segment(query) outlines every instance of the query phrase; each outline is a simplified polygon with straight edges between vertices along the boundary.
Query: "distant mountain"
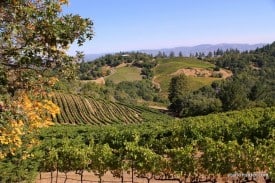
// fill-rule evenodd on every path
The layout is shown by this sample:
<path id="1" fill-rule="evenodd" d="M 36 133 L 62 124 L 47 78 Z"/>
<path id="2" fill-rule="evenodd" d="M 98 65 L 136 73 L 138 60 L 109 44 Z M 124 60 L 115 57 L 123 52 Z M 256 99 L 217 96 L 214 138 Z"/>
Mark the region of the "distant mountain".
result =
<path id="1" fill-rule="evenodd" d="M 143 52 L 148 54 L 157 55 L 159 51 L 160 52 L 164 52 L 167 56 L 168 55 L 173 51 L 177 56 L 181 51 L 184 56 L 189 56 L 190 54 L 194 54 L 197 52 L 201 52 L 205 54 L 208 54 L 209 52 L 213 52 L 219 49 L 223 50 L 224 51 L 228 49 L 237 49 L 241 51 L 252 50 L 256 50 L 254 49 L 262 47 L 266 44 L 262 44 L 264 43 L 249 45 L 251 44 L 229 44 L 223 43 L 225 44 L 217 44 L 213 45 L 209 44 L 205 44 L 189 47 L 181 47 L 169 48 L 150 50 L 140 50 L 140 52 Z"/>
<path id="2" fill-rule="evenodd" d="M 190 54 L 194 54 L 197 52 L 202 52 L 205 54 L 216 51 L 216 50 L 221 49 L 224 51 L 228 49 L 237 49 L 241 51 L 245 51 L 254 50 L 257 48 L 260 48 L 267 44 L 262 43 L 256 44 L 230 44 L 224 43 L 222 44 L 214 44 L 216 45 L 208 44 L 203 44 L 195 46 L 190 47 L 182 46 L 184 47 L 165 48 L 161 49 L 143 50 L 136 50 L 136 51 L 149 54 L 156 55 L 160 52 L 164 52 L 167 56 L 168 55 L 172 52 L 174 52 L 176 56 L 180 53 L 181 51 L 184 56 L 189 56 Z M 88 61 L 92 61 L 108 53 L 104 53 L 102 54 L 89 54 L 85 55 L 85 60 Z"/>
<path id="3" fill-rule="evenodd" d="M 87 61 L 92 61 L 106 54 L 103 53 L 101 54 L 87 54 L 84 56 L 84 60 Z"/>

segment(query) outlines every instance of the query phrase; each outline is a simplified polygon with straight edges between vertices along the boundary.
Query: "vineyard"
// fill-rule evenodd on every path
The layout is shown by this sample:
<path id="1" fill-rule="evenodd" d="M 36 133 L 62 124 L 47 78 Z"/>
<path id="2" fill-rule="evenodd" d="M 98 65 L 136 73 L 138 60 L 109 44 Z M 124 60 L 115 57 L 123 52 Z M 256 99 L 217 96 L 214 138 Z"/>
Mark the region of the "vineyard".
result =
<path id="1" fill-rule="evenodd" d="M 117 103 L 103 100 L 98 100 L 91 98 L 87 98 L 80 96 L 69 94 L 55 93 L 52 97 L 52 101 L 60 107 L 61 113 L 53 120 L 57 123 L 62 124 L 88 124 L 95 125 L 118 124 L 124 124 L 139 123 L 143 121 L 142 114 L 144 112 L 155 113 L 149 110 L 140 107 L 130 106 L 121 103 Z"/>
<path id="2" fill-rule="evenodd" d="M 97 34 L 94 28 L 95 24 L 90 18 L 68 12 L 77 12 L 77 9 L 68 9 L 69 0 L 0 0 L 0 163 L 0 183 L 57 183 L 92 182 L 105 183 L 109 182 L 134 183 L 219 183 L 270 183 L 275 182 L 275 64 L 275 42 L 254 50 L 221 49 L 213 50 L 211 45 L 202 45 L 189 49 L 198 52 L 187 57 L 183 56 L 180 47 L 171 50 L 169 58 L 166 54 L 169 49 L 160 49 L 159 53 L 154 54 L 155 50 L 124 52 L 122 43 L 113 46 L 122 46 L 119 53 L 108 54 L 86 63 L 85 47 L 80 51 L 74 50 L 101 33 Z M 97 1 L 85 1 L 79 1 L 82 8 L 87 6 L 90 12 L 100 13 L 110 20 L 110 15 L 126 13 L 124 18 L 132 13 L 136 19 L 145 11 L 131 11 L 136 7 L 143 6 L 150 10 L 159 10 L 154 3 L 134 2 L 137 4 L 107 2 L 102 4 L 108 11 L 94 11 L 90 8 L 100 10 L 101 4 Z M 128 36 L 123 35 L 123 31 L 127 31 L 128 21 L 120 21 L 126 29 L 115 32 L 117 24 L 105 30 L 122 34 L 121 40 L 111 35 L 113 44 L 118 40 L 125 41 Z M 160 13 L 164 15 L 166 10 L 178 10 L 169 3 Z M 110 52 L 116 48 L 106 42 L 106 46 L 98 49 L 106 49 Z M 146 106 L 169 106 L 164 109 L 151 109 Z M 142 34 L 146 32 L 146 26 L 142 26 L 143 20 L 141 19 Z M 213 3 L 219 5 L 213 9 L 220 10 L 221 3 Z M 158 11 L 150 13 L 158 18 Z M 89 16 L 84 8 L 79 11 Z M 166 42 L 170 44 L 167 36 L 163 35 Z M 129 15 L 130 24 L 135 24 Z M 69 54 L 72 50 L 76 54 Z"/>
<path id="3" fill-rule="evenodd" d="M 230 178 L 235 177 L 240 182 L 256 182 L 260 179 L 269 181 L 275 177 L 275 142 L 274 138 L 275 120 L 275 107 L 272 108 L 258 108 L 210 115 L 198 117 L 192 117 L 179 120 L 161 121 L 154 121 L 143 123 L 123 125 L 103 125 L 99 126 L 83 125 L 58 125 L 42 130 L 38 136 L 41 142 L 39 146 L 32 151 L 33 156 L 24 160 L 12 159 L 18 163 L 8 169 L 5 163 L 0 164 L 1 173 L 0 180 L 4 182 L 9 182 L 4 177 L 13 177 L 13 182 L 17 182 L 21 167 L 27 170 L 30 166 L 37 167 L 37 172 L 53 172 L 57 177 L 59 172 L 66 176 L 68 172 L 77 172 L 82 181 L 84 173 L 90 172 L 101 182 L 104 175 L 109 171 L 123 182 L 125 172 L 132 172 L 132 178 L 144 178 L 148 183 L 152 180 L 186 182 L 217 182 L 217 177 Z M 21 175 L 20 180 L 25 179 Z"/>

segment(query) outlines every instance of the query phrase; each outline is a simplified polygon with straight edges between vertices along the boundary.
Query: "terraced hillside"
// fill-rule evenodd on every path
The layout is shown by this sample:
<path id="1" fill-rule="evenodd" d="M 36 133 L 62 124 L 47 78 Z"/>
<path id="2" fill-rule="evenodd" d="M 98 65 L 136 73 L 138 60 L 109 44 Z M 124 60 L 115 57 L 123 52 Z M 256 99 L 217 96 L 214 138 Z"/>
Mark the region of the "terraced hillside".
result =
<path id="1" fill-rule="evenodd" d="M 60 107 L 61 112 L 54 121 L 61 124 L 86 124 L 99 125 L 121 123 L 125 124 L 134 123 L 138 123 L 142 121 L 141 114 L 143 110 L 136 107 L 130 107 L 122 104 L 116 103 L 100 100 L 96 100 L 92 98 L 88 98 L 82 97 L 76 95 L 59 93 L 54 93 L 56 94 L 52 97 L 52 101 Z"/>

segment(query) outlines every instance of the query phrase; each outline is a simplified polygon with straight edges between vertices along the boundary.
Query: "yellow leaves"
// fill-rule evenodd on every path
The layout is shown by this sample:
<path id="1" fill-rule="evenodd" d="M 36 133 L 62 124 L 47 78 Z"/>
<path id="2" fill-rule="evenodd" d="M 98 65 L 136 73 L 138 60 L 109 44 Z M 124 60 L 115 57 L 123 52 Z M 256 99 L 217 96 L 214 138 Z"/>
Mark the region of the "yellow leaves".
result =
<path id="1" fill-rule="evenodd" d="M 22 101 L 23 99 L 22 103 L 22 107 L 26 108 L 25 107 L 28 109 L 32 107 L 33 106 L 31 101 L 28 97 L 27 95 L 23 95 L 23 97 Z"/>
<path id="2" fill-rule="evenodd" d="M 45 110 L 47 110 L 52 116 L 56 116 L 55 115 L 60 113 L 60 108 L 55 104 L 51 101 L 48 100 L 44 100 L 44 106 L 43 106 Z"/>
<path id="3" fill-rule="evenodd" d="M 48 84 L 51 86 L 53 86 L 59 81 L 58 78 L 54 77 L 52 77 L 48 80 Z"/>
<path id="4" fill-rule="evenodd" d="M 22 117 L 18 119 L 9 119 L 8 123 L 0 128 L 0 144 L 1 148 L 0 153 L 0 159 L 5 157 L 8 154 L 14 154 L 18 148 L 24 143 L 26 148 L 30 148 L 38 142 L 34 139 L 28 142 L 23 142 L 22 137 L 27 134 L 29 134 L 35 131 L 40 128 L 49 126 L 53 124 L 52 117 L 55 117 L 60 111 L 59 107 L 51 101 L 47 100 L 43 100 L 31 99 L 27 94 L 22 92 L 20 96 L 18 97 L 16 101 L 12 102 L 11 108 L 15 108 L 15 113 Z M 27 155 L 21 158 L 27 158 Z M 2 147 L 6 147 L 3 150 Z"/>
<path id="5" fill-rule="evenodd" d="M 18 121 L 12 120 L 9 125 L 6 127 L 1 128 L 0 144 L 3 145 L 8 145 L 9 147 L 9 153 L 14 154 L 14 153 L 18 147 L 19 148 L 22 144 L 22 140 L 21 137 L 23 134 L 23 125 L 21 120 Z M 3 157 L 7 155 L 7 152 L 2 152 L 1 150 L 0 155 L 0 159 L 5 158 Z"/>
<path id="6" fill-rule="evenodd" d="M 59 0 L 58 2 L 57 0 L 56 6 L 56 10 L 59 12 L 63 11 L 62 10 L 61 6 L 67 4 L 68 4 L 68 0 Z"/>
<path id="7" fill-rule="evenodd" d="M 38 128 L 46 127 L 53 124 L 51 117 L 52 116 L 54 117 L 61 112 L 58 106 L 53 103 L 53 102 L 48 100 L 36 101 L 30 101 L 28 98 L 24 97 L 24 102 L 25 106 L 24 108 L 25 114 L 27 117 L 30 130 L 34 130 Z"/>
<path id="8" fill-rule="evenodd" d="M 35 156 L 33 154 L 29 154 L 26 152 L 24 152 L 21 158 L 23 160 L 27 160 L 25 159 Z"/>
<path id="9" fill-rule="evenodd" d="M 68 0 L 59 0 L 60 4 L 68 4 Z"/>
<path id="10" fill-rule="evenodd" d="M 5 158 L 7 154 L 2 152 L 0 152 L 0 160 Z"/>

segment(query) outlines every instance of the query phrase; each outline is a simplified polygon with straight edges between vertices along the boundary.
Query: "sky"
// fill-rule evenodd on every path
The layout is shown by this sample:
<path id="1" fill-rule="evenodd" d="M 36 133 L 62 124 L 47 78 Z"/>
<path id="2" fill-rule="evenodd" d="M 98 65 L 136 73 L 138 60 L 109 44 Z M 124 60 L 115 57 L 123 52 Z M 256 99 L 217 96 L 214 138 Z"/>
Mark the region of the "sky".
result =
<path id="1" fill-rule="evenodd" d="M 80 48 L 74 43 L 69 50 L 68 53 L 72 55 L 77 51 L 82 51 L 87 54 L 109 53 L 123 51 L 132 51 L 146 49 L 170 48 L 184 46 L 193 46 L 201 44 L 240 43 L 246 43 L 250 44 L 261 43 L 272 43 L 275 39 L 275 0 L 70 0 L 69 5 L 64 7 L 64 13 L 78 14 L 85 18 L 89 18 L 93 21 L 94 25 L 93 29 L 95 34 L 93 39 L 87 42 Z"/>

